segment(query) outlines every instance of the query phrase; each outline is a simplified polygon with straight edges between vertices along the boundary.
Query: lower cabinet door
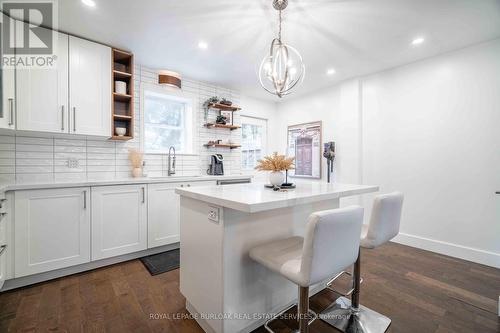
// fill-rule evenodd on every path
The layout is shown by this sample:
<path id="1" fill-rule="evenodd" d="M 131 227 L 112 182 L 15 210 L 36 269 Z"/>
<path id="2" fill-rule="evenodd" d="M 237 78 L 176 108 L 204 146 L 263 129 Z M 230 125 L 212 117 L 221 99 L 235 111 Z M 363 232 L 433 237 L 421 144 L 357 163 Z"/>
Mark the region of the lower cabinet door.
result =
<path id="1" fill-rule="evenodd" d="M 62 189 L 32 190 L 20 191 L 15 192 L 15 220 L 14 224 L 15 234 L 15 278 L 90 262 L 90 221 L 89 188 L 66 188 Z"/>
<path id="2" fill-rule="evenodd" d="M 150 184 L 148 187 L 148 248 L 150 248 L 179 242 L 180 238 L 179 227 L 179 197 L 175 192 L 175 188 L 181 186 L 181 183 L 165 183 L 163 184 Z"/>
<path id="3" fill-rule="evenodd" d="M 130 253 L 147 249 L 147 190 L 146 185 L 124 185 L 122 186 L 108 186 L 92 187 L 92 260 L 97 260 Z"/>
<path id="4" fill-rule="evenodd" d="M 217 181 L 197 181 L 199 182 L 181 183 L 172 183 L 150 184 L 148 187 L 148 248 L 153 248 L 159 246 L 175 243 L 180 241 L 179 197 L 175 192 L 175 188 L 180 187 L 193 187 L 210 185 L 215 186 Z"/>

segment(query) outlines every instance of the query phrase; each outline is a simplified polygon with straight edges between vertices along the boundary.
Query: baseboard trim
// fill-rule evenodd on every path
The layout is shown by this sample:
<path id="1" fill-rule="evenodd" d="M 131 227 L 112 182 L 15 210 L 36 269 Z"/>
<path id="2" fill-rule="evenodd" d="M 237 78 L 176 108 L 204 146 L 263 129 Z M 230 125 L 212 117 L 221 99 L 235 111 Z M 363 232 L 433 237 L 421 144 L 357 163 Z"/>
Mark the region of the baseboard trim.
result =
<path id="1" fill-rule="evenodd" d="M 6 280 L 1 291 L 1 292 L 26 286 L 66 276 L 115 264 L 122 262 L 140 258 L 146 256 L 180 248 L 179 243 L 175 243 L 173 244 L 167 245 L 141 251 L 91 262 L 79 265 L 27 276 Z"/>
<path id="2" fill-rule="evenodd" d="M 449 256 L 458 258 L 493 267 L 500 268 L 500 253 L 496 253 L 473 248 L 451 243 L 427 238 L 403 233 L 402 232 L 391 241 L 402 244 Z"/>

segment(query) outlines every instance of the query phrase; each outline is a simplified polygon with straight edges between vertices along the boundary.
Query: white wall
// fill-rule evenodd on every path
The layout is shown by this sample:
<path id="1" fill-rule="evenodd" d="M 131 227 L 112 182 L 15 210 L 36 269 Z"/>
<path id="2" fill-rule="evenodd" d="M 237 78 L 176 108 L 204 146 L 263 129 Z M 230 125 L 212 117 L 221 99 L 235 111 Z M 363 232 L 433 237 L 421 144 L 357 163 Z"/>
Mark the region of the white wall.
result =
<path id="1" fill-rule="evenodd" d="M 380 184 L 382 193 L 398 189 L 405 193 L 405 204 L 400 236 L 397 241 L 500 267 L 500 196 L 495 194 L 500 188 L 500 40 L 469 48 L 368 77 L 363 79 L 363 182 Z"/>
<path id="2" fill-rule="evenodd" d="M 381 185 L 381 193 L 399 189 L 406 194 L 400 236 L 395 240 L 406 244 L 494 266 L 500 267 L 500 196 L 494 193 L 500 189 L 500 65 L 500 39 L 492 42 L 468 48 L 341 84 L 302 98 L 289 100 L 278 107 L 280 120 L 280 148 L 285 149 L 286 124 L 322 120 L 324 127 L 323 140 L 334 140 L 337 144 L 336 180 L 340 182 L 356 182 Z M 371 208 L 371 198 L 367 195 L 361 200 L 368 216 Z"/>

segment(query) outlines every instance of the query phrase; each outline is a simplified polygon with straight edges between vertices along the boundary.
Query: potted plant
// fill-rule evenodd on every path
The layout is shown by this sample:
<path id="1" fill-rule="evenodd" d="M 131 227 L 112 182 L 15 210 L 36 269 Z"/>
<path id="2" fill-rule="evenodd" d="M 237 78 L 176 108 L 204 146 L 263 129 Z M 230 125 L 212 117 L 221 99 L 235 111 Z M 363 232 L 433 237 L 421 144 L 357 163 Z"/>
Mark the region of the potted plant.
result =
<path id="1" fill-rule="evenodd" d="M 284 155 L 279 155 L 275 151 L 271 156 L 267 156 L 260 160 L 258 160 L 258 165 L 254 168 L 259 171 L 271 171 L 269 178 L 270 183 L 274 186 L 281 186 L 285 180 L 285 175 L 282 171 L 295 169 L 293 164 L 295 157 L 290 157 L 288 158 Z"/>

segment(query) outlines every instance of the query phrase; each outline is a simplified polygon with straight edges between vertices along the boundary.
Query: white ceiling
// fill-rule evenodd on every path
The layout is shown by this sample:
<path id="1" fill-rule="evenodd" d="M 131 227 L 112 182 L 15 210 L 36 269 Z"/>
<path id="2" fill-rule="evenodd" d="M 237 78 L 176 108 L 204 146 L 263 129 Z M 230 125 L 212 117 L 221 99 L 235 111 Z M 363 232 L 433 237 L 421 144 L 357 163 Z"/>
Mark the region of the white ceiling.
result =
<path id="1" fill-rule="evenodd" d="M 135 54 L 137 63 L 153 68 L 174 70 L 186 77 L 240 89 L 247 95 L 278 100 L 261 89 L 257 77 L 258 66 L 277 30 L 277 13 L 271 6 L 272 0 L 197 0 L 96 0 L 96 8 L 85 7 L 80 0 L 61 0 L 59 4 L 59 28 L 64 31 L 131 51 Z M 283 40 L 298 49 L 302 55 L 306 66 L 306 79 L 297 89 L 296 94 L 303 94 L 348 78 L 364 75 L 500 37 L 500 0 L 290 0 L 284 13 Z M 417 36 L 425 36 L 425 42 L 418 47 L 410 46 L 411 40 Z M 201 39 L 209 44 L 208 50 L 199 50 L 198 43 Z M 328 77 L 325 70 L 333 66 L 337 73 Z"/>

